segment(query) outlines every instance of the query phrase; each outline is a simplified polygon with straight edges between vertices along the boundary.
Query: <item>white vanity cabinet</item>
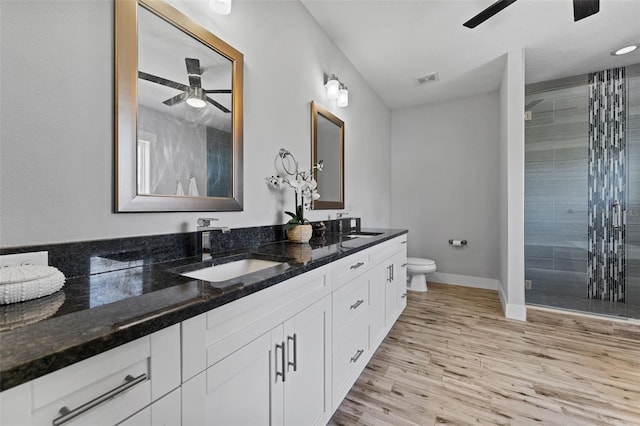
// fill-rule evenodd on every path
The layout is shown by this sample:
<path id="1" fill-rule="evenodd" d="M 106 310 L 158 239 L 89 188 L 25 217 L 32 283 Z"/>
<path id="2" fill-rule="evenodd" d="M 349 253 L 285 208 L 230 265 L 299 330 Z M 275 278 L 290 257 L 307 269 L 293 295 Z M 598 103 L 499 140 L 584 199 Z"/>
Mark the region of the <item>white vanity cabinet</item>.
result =
<path id="1" fill-rule="evenodd" d="M 406 305 L 406 234 L 371 247 L 216 308 L 172 326 L 0 393 L 0 425 L 120 425 L 124 426 L 167 425 L 201 426 L 206 425 L 273 425 L 278 426 L 325 425 L 338 407 Z"/>
<path id="2" fill-rule="evenodd" d="M 118 424 L 179 388 L 180 376 L 179 325 L 174 325 L 31 381 L 0 393 L 0 425 L 111 425 Z M 166 399 L 158 407 L 168 411 L 180 411 L 179 397 Z M 136 425 L 144 424 L 137 421 Z"/>
<path id="3" fill-rule="evenodd" d="M 303 425 L 326 424 L 330 414 L 329 396 L 326 382 L 330 365 L 331 346 L 329 324 L 330 316 L 330 286 L 323 267 L 284 282 L 183 322 L 183 346 L 182 425 Z"/>

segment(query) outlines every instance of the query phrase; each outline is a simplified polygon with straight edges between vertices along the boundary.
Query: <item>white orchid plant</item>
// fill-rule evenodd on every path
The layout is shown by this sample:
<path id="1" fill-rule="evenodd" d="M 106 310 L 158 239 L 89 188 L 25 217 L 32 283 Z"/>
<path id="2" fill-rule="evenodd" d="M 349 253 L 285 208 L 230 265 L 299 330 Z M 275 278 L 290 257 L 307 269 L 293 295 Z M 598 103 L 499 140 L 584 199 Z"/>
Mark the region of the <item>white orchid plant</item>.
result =
<path id="1" fill-rule="evenodd" d="M 305 224 L 310 223 L 304 216 L 305 210 L 308 210 L 312 202 L 319 199 L 320 195 L 317 190 L 317 183 L 314 177 L 314 170 L 322 171 L 323 165 L 323 160 L 308 169 L 301 170 L 298 163 L 292 153 L 282 147 L 278 154 L 281 160 L 283 169 L 285 176 L 272 176 L 265 178 L 267 185 L 274 189 L 281 189 L 287 187 L 294 189 L 295 199 L 295 212 L 287 211 L 284 212 L 292 218 L 287 222 L 287 227 Z M 293 162 L 293 171 L 291 168 L 291 162 Z"/>

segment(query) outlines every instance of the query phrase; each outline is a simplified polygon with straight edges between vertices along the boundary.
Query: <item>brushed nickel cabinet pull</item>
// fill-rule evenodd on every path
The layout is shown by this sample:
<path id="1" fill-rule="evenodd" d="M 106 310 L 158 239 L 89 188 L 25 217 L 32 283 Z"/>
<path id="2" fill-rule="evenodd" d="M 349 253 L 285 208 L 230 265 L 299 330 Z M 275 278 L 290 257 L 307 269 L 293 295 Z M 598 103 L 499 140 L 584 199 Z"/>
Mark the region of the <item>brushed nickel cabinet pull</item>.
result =
<path id="1" fill-rule="evenodd" d="M 134 377 L 128 374 L 125 378 L 125 383 L 76 408 L 72 410 L 65 406 L 58 411 L 62 415 L 52 421 L 53 426 L 59 426 L 90 410 L 95 407 L 120 394 L 140 383 L 146 381 L 148 377 L 146 373 L 142 373 L 139 377 Z"/>
<path id="2" fill-rule="evenodd" d="M 365 264 L 362 262 L 358 262 L 357 264 L 351 265 L 350 269 L 353 270 L 353 269 L 357 269 Z"/>
<path id="3" fill-rule="evenodd" d="M 287 366 L 293 367 L 293 372 L 297 371 L 297 334 L 295 333 L 294 332 L 293 336 L 287 336 L 287 345 L 289 344 L 289 340 L 293 342 L 293 362 L 288 361 Z M 287 356 L 289 352 L 289 351 L 287 347 Z"/>
<path id="4" fill-rule="evenodd" d="M 407 293 L 403 293 L 401 296 L 402 299 L 403 297 L 403 299 L 407 297 Z"/>
<path id="5" fill-rule="evenodd" d="M 404 263 L 400 266 L 404 268 L 407 266 L 407 263 Z"/>
<path id="6" fill-rule="evenodd" d="M 364 300 L 360 299 L 354 303 L 354 304 L 350 306 L 350 310 L 353 309 L 357 309 L 363 302 L 364 304 Z"/>
<path id="7" fill-rule="evenodd" d="M 401 244 L 407 244 L 407 243 L 406 239 L 405 241 L 401 241 Z"/>
<path id="8" fill-rule="evenodd" d="M 354 362 L 353 363 L 357 362 L 357 361 L 364 352 L 364 350 L 362 349 L 358 350 L 357 350 L 356 354 L 350 359 L 350 362 Z"/>
<path id="9" fill-rule="evenodd" d="M 282 377 L 282 383 L 284 383 L 286 379 L 285 374 L 285 369 L 284 348 L 284 342 L 281 343 L 283 344 L 276 343 L 276 381 L 278 381 L 278 376 Z M 282 350 L 282 361 L 280 365 L 282 366 L 282 372 L 278 371 L 278 349 Z"/>

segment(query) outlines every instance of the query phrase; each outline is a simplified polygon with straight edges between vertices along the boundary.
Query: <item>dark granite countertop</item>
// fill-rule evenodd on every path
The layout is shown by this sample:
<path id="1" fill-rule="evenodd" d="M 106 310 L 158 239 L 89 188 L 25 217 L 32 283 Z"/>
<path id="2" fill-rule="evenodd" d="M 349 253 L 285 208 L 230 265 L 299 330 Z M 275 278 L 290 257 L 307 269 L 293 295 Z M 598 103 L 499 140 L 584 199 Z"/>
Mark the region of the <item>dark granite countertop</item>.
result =
<path id="1" fill-rule="evenodd" d="M 311 239 L 309 246 L 282 241 L 250 248 L 230 251 L 214 256 L 213 264 L 250 257 L 271 260 L 282 260 L 282 264 L 217 284 L 184 277 L 179 273 L 212 265 L 212 261 L 204 262 L 192 257 L 174 261 L 144 265 L 127 260 L 125 268 L 67 280 L 62 290 L 44 298 L 2 307 L 0 314 L 0 392 L 205 312 L 382 242 L 407 233 L 405 229 L 365 229 L 361 231 L 379 233 L 371 238 L 352 238 L 328 233 L 324 239 Z"/>

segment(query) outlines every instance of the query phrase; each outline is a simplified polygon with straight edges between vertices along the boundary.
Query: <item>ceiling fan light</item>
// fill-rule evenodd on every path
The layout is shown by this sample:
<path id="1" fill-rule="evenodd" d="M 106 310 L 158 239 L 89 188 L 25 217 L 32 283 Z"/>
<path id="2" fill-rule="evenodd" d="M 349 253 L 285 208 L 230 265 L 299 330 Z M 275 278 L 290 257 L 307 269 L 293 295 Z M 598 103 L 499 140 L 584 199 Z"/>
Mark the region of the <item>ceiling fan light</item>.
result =
<path id="1" fill-rule="evenodd" d="M 325 84 L 326 92 L 328 98 L 331 99 L 337 99 L 338 95 L 338 92 L 340 88 L 340 84 L 335 74 L 332 74 L 327 80 Z"/>
<path id="2" fill-rule="evenodd" d="M 619 56 L 630 53 L 636 50 L 640 46 L 637 44 L 633 44 L 635 45 L 631 45 L 623 47 L 612 52 L 611 51 L 611 55 L 615 56 Z"/>
<path id="3" fill-rule="evenodd" d="M 342 85 L 338 92 L 336 103 L 337 107 L 347 107 L 348 105 L 348 90 L 346 86 Z"/>
<path id="4" fill-rule="evenodd" d="M 209 0 L 209 5 L 212 10 L 216 13 L 222 15 L 229 15 L 231 11 L 232 0 Z"/>
<path id="5" fill-rule="evenodd" d="M 196 108 L 204 108 L 206 105 L 206 95 L 202 88 L 197 87 L 192 89 L 191 95 L 187 98 L 186 103 L 190 106 Z"/>
<path id="6" fill-rule="evenodd" d="M 191 97 L 193 98 L 187 98 L 186 103 L 190 106 L 196 108 L 202 108 L 206 106 L 206 102 L 200 99 Z"/>

